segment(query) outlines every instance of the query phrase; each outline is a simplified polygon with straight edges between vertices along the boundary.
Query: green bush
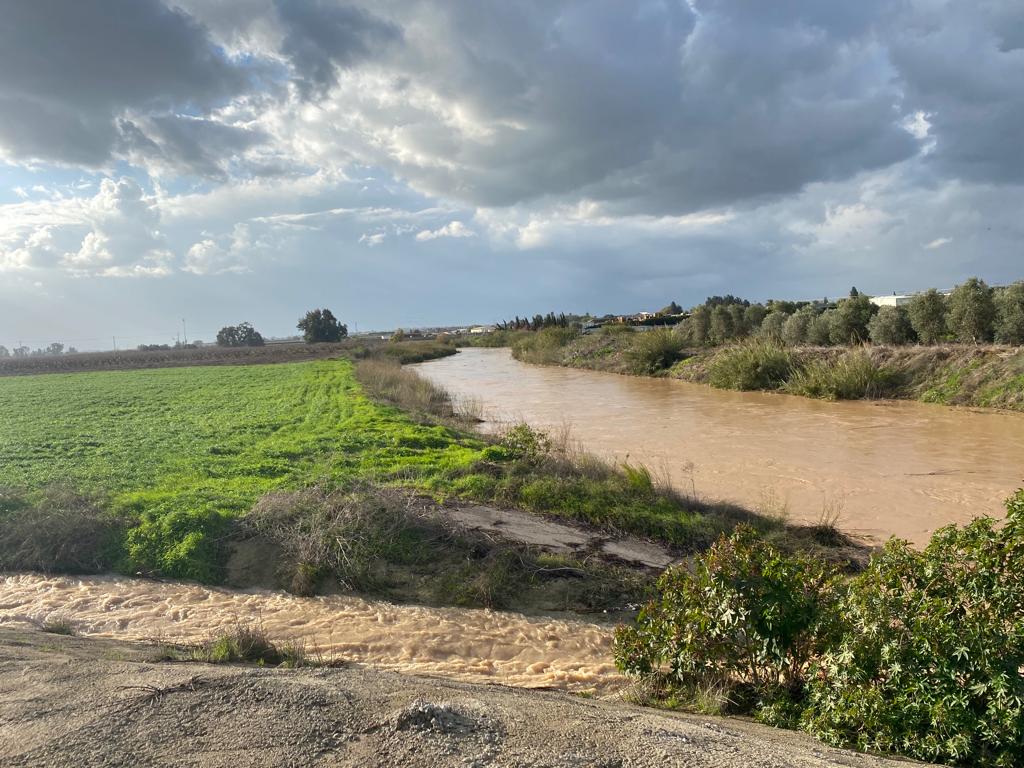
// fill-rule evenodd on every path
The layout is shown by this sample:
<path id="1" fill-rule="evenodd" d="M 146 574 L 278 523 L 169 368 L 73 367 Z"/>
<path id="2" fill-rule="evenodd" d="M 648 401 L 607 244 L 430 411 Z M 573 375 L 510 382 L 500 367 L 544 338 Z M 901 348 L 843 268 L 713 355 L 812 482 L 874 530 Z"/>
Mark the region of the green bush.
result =
<path id="1" fill-rule="evenodd" d="M 867 570 L 854 580 L 840 611 L 846 628 L 841 641 L 822 656 L 809 691 L 809 707 L 804 718 L 804 727 L 824 741 L 869 750 L 900 752 L 920 759 L 967 766 L 1019 766 L 1024 764 L 1024 580 L 1024 490 L 1008 502 L 1008 518 L 1004 527 L 982 518 L 961 529 L 952 526 L 939 530 L 922 553 L 894 539 L 872 560 Z"/>
<path id="2" fill-rule="evenodd" d="M 824 639 L 830 637 L 836 591 L 834 574 L 822 562 L 799 555 L 784 555 L 758 538 L 752 529 L 740 526 L 729 538 L 723 537 L 709 550 L 695 559 L 692 571 L 682 565 L 666 571 L 658 581 L 658 597 L 642 609 L 634 625 L 617 628 L 614 649 L 617 667 L 632 676 L 660 678 L 667 689 L 688 699 L 686 692 L 714 687 L 725 689 L 734 709 L 753 711 L 770 720 L 792 722 L 792 715 L 804 692 L 806 671 Z"/>
<path id="3" fill-rule="evenodd" d="M 563 348 L 580 335 L 576 328 L 550 327 L 523 335 L 513 342 L 512 347 L 513 357 L 524 362 L 538 364 L 560 364 Z"/>
<path id="4" fill-rule="evenodd" d="M 776 341 L 759 339 L 745 342 L 723 350 L 714 357 L 709 367 L 709 381 L 712 386 L 723 389 L 746 390 L 766 390 L 777 389 L 783 385 L 793 369 L 794 361 L 790 351 Z"/>
<path id="5" fill-rule="evenodd" d="M 131 571 L 199 581 L 206 583 L 216 583 L 221 580 L 223 568 L 225 537 L 229 523 L 226 515 L 213 509 L 176 510 L 168 512 L 161 509 L 154 509 L 144 514 L 139 525 L 129 530 L 127 536 L 127 549 L 128 561 L 124 567 Z"/>
<path id="6" fill-rule="evenodd" d="M 641 333 L 637 333 L 627 353 L 633 372 L 639 374 L 648 374 L 655 373 L 670 367 L 679 360 L 685 346 L 684 339 L 679 334 L 668 328 L 661 328 Z"/>
<path id="7" fill-rule="evenodd" d="M 788 392 L 809 397 L 833 400 L 875 398 L 891 394 L 897 385 L 897 378 L 894 373 L 874 362 L 866 350 L 858 349 L 845 352 L 837 360 L 812 360 L 795 371 L 786 386 Z"/>
<path id="8" fill-rule="evenodd" d="M 868 333 L 873 344 L 903 345 L 914 340 L 915 336 L 909 313 L 906 307 L 898 306 L 883 306 L 871 319 L 868 324 Z"/>

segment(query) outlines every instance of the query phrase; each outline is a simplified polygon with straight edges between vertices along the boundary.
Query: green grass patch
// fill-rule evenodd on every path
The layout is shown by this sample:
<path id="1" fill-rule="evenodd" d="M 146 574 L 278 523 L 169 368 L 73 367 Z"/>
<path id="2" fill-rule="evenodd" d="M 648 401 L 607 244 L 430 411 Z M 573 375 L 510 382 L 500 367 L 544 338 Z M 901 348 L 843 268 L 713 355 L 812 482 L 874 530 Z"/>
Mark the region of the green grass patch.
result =
<path id="1" fill-rule="evenodd" d="M 230 520 L 248 511 L 259 497 L 275 489 L 298 488 L 325 481 L 343 484 L 357 478 L 383 481 L 426 482 L 432 477 L 470 465 L 479 458 L 484 442 L 440 426 L 415 423 L 397 409 L 369 401 L 354 380 L 351 363 L 343 360 L 261 366 L 181 368 L 0 379 L 0 486 L 26 489 L 30 496 L 58 482 L 106 498 L 109 509 L 134 521 L 123 542 L 122 569 L 211 581 L 220 579 L 221 547 Z"/>

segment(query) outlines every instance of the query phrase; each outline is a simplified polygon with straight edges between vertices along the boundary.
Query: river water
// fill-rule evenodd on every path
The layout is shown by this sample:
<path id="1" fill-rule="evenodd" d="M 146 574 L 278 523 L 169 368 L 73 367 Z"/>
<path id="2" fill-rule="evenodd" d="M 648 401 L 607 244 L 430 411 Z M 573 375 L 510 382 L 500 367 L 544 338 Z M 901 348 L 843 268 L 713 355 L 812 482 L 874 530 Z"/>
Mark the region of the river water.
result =
<path id="1" fill-rule="evenodd" d="M 403 606 L 346 596 L 302 598 L 278 591 L 217 589 L 191 584 L 113 577 L 49 577 L 36 574 L 0 574 L 0 624 L 28 625 L 65 617 L 79 634 L 129 640 L 187 643 L 202 642 L 239 624 L 259 624 L 275 642 L 300 642 L 314 658 L 340 659 L 413 674 L 442 676 L 476 682 L 611 693 L 625 682 L 615 669 L 611 656 L 612 631 L 608 626 L 484 610 Z"/>
<path id="2" fill-rule="evenodd" d="M 543 428 L 570 429 L 572 437 L 591 452 L 620 461 L 638 462 L 667 477 L 677 489 L 707 501 L 726 501 L 804 522 L 817 522 L 824 512 L 838 512 L 841 529 L 880 540 L 895 534 L 922 545 L 936 528 L 951 522 L 962 523 L 982 514 L 1003 515 L 1005 498 L 1024 484 L 1024 414 L 965 409 L 911 402 L 885 401 L 826 402 L 779 394 L 730 392 L 673 380 L 624 376 L 585 370 L 527 365 L 514 360 L 507 349 L 463 349 L 458 355 L 418 365 L 419 371 L 460 398 L 475 400 L 482 407 L 487 430 L 517 420 Z"/>

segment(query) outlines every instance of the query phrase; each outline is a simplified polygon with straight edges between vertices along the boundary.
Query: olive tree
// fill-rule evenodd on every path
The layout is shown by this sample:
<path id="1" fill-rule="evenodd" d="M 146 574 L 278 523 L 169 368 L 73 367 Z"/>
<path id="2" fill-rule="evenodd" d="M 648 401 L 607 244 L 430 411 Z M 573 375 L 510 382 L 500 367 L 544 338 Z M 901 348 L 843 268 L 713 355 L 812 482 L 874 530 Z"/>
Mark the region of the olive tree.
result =
<path id="1" fill-rule="evenodd" d="M 872 317 L 878 309 L 867 296 L 858 292 L 855 287 L 851 292 L 851 296 L 847 299 L 840 301 L 830 324 L 830 339 L 833 344 L 848 344 L 861 342 L 868 338 L 868 325 Z"/>
<path id="2" fill-rule="evenodd" d="M 783 340 L 787 345 L 796 346 L 807 343 L 809 326 L 815 315 L 813 311 L 800 310 L 789 316 L 785 321 L 782 331 L 782 336 Z"/>
<path id="3" fill-rule="evenodd" d="M 780 311 L 774 311 L 767 315 L 760 324 L 759 332 L 761 336 L 768 338 L 779 340 L 783 338 L 783 330 L 789 318 L 787 313 Z"/>
<path id="4" fill-rule="evenodd" d="M 818 346 L 828 346 L 831 342 L 831 329 L 836 310 L 826 310 L 812 319 L 807 326 L 807 334 L 806 343 Z"/>
<path id="5" fill-rule="evenodd" d="M 732 315 L 725 306 L 719 305 L 712 310 L 710 318 L 709 335 L 713 343 L 718 344 L 724 343 L 733 337 L 734 330 L 733 319 Z"/>
<path id="6" fill-rule="evenodd" d="M 996 312 L 996 339 L 999 343 L 1020 345 L 1024 343 L 1024 281 L 1019 281 L 998 291 L 995 296 Z"/>
<path id="7" fill-rule="evenodd" d="M 913 330 L 922 344 L 934 344 L 941 340 L 947 330 L 947 302 L 944 296 L 933 288 L 913 297 L 908 306 L 908 312 Z"/>
<path id="8" fill-rule="evenodd" d="M 879 344 L 902 345 L 913 341 L 914 333 L 908 310 L 901 306 L 883 306 L 868 324 L 868 330 L 872 343 Z"/>
<path id="9" fill-rule="evenodd" d="M 949 314 L 948 321 L 950 329 L 959 341 L 976 343 L 992 340 L 996 313 L 992 290 L 984 281 L 974 277 L 955 288 L 949 298 Z"/>

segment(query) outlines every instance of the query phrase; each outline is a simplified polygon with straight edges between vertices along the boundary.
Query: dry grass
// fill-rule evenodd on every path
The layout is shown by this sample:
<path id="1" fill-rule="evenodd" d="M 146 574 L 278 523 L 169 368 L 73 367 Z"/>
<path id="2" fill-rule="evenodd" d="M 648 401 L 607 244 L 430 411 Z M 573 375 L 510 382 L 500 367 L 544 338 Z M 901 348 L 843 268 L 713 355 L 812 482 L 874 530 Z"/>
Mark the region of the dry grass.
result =
<path id="1" fill-rule="evenodd" d="M 53 485 L 32 494 L 0 488 L 0 570 L 33 570 L 51 572 L 96 573 L 109 569 L 118 555 L 117 548 L 127 524 L 124 519 L 101 508 L 98 501 L 61 485 Z"/>
<path id="2" fill-rule="evenodd" d="M 404 368 L 398 361 L 389 358 L 373 357 L 358 361 L 355 370 L 356 378 L 373 398 L 387 402 L 403 410 L 418 414 L 447 419 L 455 417 L 455 409 L 450 396 L 447 391 L 413 371 Z"/>

